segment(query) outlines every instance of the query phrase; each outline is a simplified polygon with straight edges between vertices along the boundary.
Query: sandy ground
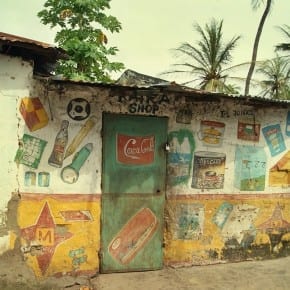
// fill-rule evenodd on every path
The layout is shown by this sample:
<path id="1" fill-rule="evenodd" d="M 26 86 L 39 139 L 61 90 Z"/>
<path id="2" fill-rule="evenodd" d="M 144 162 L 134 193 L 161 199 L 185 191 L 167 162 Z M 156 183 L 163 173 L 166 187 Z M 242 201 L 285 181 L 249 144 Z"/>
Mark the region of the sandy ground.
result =
<path id="1" fill-rule="evenodd" d="M 144 290 L 197 290 L 195 289 L 207 290 L 286 290 L 290 289 L 290 257 L 271 260 L 257 261 L 251 261 L 203 266 L 197 266 L 182 268 L 167 268 L 157 271 L 103 274 L 97 274 L 92 277 L 74 277 L 50 278 L 43 281 L 39 281 L 35 280 L 33 273 L 28 271 L 24 262 L 20 260 L 15 261 L 15 257 L 10 256 L 5 259 L 1 256 L 0 263 L 0 290 L 73 290 Z M 80 288 L 87 285 L 87 288 Z"/>
<path id="2" fill-rule="evenodd" d="M 134 273 L 104 274 L 98 276 L 96 285 L 97 289 L 108 290 L 135 290 L 140 289 L 161 290 L 192 290 L 196 289 L 209 290 L 232 290 L 236 289 L 245 290 L 282 290 L 290 289 L 290 257 L 272 260 L 260 261 L 251 261 L 227 264 L 223 264 L 204 266 L 197 266 L 177 269 L 167 268 L 159 271 Z"/>

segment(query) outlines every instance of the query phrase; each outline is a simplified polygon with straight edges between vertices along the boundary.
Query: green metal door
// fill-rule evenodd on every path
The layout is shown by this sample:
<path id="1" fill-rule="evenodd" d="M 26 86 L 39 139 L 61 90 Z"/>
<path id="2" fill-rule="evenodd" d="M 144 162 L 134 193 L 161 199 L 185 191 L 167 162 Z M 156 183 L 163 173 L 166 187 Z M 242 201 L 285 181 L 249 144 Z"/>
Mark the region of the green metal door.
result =
<path id="1" fill-rule="evenodd" d="M 162 250 L 163 236 L 163 214 L 165 190 L 166 162 L 165 146 L 167 138 L 167 118 L 113 114 L 103 113 L 103 153 L 102 186 L 101 233 L 101 262 L 100 269 L 102 273 L 113 272 L 120 272 L 161 269 L 163 264 L 163 254 Z"/>

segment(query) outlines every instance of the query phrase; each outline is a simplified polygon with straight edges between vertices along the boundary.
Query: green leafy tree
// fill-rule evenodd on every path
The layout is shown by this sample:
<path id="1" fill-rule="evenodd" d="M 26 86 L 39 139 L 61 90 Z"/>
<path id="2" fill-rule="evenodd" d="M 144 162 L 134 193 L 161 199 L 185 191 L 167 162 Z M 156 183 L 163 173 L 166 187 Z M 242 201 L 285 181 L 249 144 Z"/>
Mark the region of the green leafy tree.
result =
<path id="1" fill-rule="evenodd" d="M 273 0 L 252 0 L 252 6 L 254 10 L 258 9 L 260 6 L 266 2 L 265 8 L 259 23 L 254 42 L 251 61 L 248 73 L 246 79 L 245 87 L 245 91 L 244 94 L 247 95 L 249 94 L 250 85 L 253 74 L 255 68 L 258 50 L 260 38 L 263 30 L 264 24 L 273 4 Z"/>
<path id="2" fill-rule="evenodd" d="M 63 48 L 68 53 L 68 59 L 59 61 L 56 70 L 56 74 L 61 74 L 70 79 L 90 81 L 111 82 L 110 73 L 119 71 L 124 68 L 123 64 L 118 62 L 110 62 L 109 57 L 115 55 L 119 49 L 108 46 L 107 32 L 113 33 L 121 31 L 121 24 L 115 17 L 105 14 L 105 10 L 110 8 L 110 0 L 47 0 L 44 5 L 44 9 L 37 14 L 43 24 L 48 25 L 52 28 L 57 27 L 58 31 L 55 37 L 55 41 L 59 47 Z"/>
<path id="3" fill-rule="evenodd" d="M 268 60 L 260 64 L 256 72 L 262 74 L 265 79 L 260 82 L 262 88 L 262 92 L 260 94 L 264 97 L 269 97 L 275 99 L 290 99 L 290 66 L 289 57 L 285 57 L 277 55 L 274 59 Z"/>
<path id="4" fill-rule="evenodd" d="M 226 84 L 226 81 L 229 77 L 227 73 L 228 69 L 224 68 L 231 62 L 232 58 L 231 54 L 236 46 L 240 36 L 233 37 L 230 41 L 224 43 L 222 29 L 223 25 L 223 21 L 217 21 L 216 19 L 212 19 L 209 23 L 205 25 L 204 29 L 198 24 L 194 24 L 194 29 L 200 35 L 200 40 L 193 45 L 187 42 L 182 43 L 178 48 L 174 49 L 177 55 L 183 62 L 174 64 L 175 69 L 162 73 L 163 74 L 188 74 L 191 78 L 191 79 L 183 84 L 192 84 L 199 89 L 217 92 L 236 93 L 237 91 L 235 86 Z"/>
<path id="5" fill-rule="evenodd" d="M 287 37 L 289 42 L 285 43 L 281 43 L 276 46 L 276 50 L 285 51 L 290 52 L 290 25 L 285 25 L 278 27 L 283 34 Z"/>

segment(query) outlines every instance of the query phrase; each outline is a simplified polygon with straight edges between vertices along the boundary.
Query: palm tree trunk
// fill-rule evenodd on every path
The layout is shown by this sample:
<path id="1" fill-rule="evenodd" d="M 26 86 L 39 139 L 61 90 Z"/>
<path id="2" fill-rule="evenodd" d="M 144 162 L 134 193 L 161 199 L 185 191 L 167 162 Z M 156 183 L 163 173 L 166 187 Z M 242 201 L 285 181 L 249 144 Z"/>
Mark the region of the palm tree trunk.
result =
<path id="1" fill-rule="evenodd" d="M 247 75 L 245 87 L 245 91 L 244 93 L 246 97 L 249 93 L 250 82 L 252 77 L 256 62 L 257 55 L 259 43 L 263 28 L 265 21 L 269 13 L 272 2 L 272 0 L 267 0 L 266 6 L 260 21 L 257 32 L 255 38 L 253 50 L 252 55 L 251 64 Z"/>

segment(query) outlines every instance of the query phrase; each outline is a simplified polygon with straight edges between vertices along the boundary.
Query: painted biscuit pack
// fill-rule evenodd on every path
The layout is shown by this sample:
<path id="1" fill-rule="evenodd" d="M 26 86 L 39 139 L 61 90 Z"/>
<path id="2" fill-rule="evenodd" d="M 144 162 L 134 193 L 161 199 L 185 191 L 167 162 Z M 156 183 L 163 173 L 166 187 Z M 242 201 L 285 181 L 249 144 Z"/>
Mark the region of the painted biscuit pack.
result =
<path id="1" fill-rule="evenodd" d="M 158 223 L 157 219 L 153 212 L 148 208 L 142 208 L 130 219 L 113 239 L 109 245 L 109 252 L 113 258 L 123 265 L 127 264 L 131 262 L 137 254 L 149 241 L 157 229 Z"/>

